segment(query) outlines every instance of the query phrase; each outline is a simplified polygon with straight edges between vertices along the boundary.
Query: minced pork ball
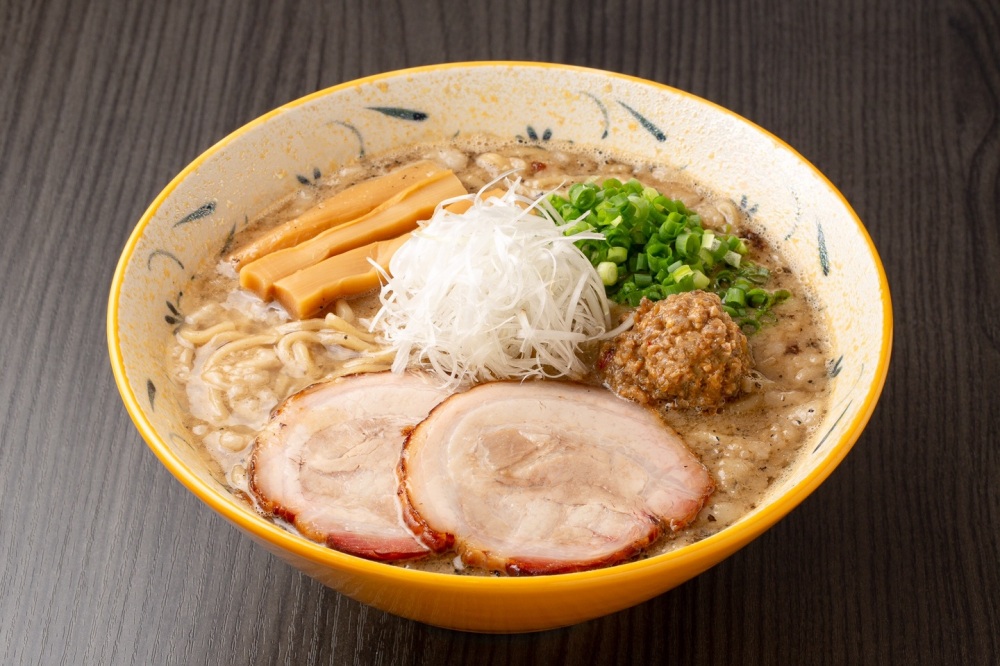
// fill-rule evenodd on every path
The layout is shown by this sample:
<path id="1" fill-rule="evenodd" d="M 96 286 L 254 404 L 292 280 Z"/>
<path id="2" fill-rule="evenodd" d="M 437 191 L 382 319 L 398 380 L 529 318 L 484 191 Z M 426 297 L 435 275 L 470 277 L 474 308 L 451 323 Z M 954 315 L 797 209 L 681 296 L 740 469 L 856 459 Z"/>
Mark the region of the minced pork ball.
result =
<path id="1" fill-rule="evenodd" d="M 723 308 L 720 298 L 715 294 L 699 290 L 670 296 L 656 303 L 644 299 L 634 313 L 635 325 L 605 345 L 600 358 L 599 367 L 607 384 L 621 396 L 637 402 L 715 410 L 740 393 L 743 380 L 753 368 L 746 336 Z"/>

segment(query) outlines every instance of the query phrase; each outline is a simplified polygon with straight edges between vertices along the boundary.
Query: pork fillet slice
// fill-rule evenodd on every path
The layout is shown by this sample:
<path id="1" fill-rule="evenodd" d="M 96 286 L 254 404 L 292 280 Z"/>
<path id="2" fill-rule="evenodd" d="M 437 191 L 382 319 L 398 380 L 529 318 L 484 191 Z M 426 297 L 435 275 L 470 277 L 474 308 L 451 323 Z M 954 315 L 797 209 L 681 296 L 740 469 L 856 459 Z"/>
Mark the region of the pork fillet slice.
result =
<path id="1" fill-rule="evenodd" d="M 602 388 L 560 381 L 488 382 L 446 399 L 409 434 L 400 461 L 400 492 L 405 520 L 427 545 L 438 552 L 454 547 L 466 564 L 514 574 L 541 574 L 579 571 L 617 563 L 637 553 L 667 530 L 675 531 L 690 523 L 714 488 L 706 468 L 690 453 L 680 438 L 649 409 L 622 399 Z"/>
<path id="2" fill-rule="evenodd" d="M 428 553 L 428 548 L 415 538 L 402 520 L 397 495 L 396 469 L 406 432 L 449 394 L 421 376 L 386 372 L 351 376 L 312 386 L 290 397 L 273 412 L 267 424 L 256 439 L 250 462 L 250 489 L 264 512 L 287 520 L 306 537 L 341 551 L 374 560 L 389 561 L 414 558 Z"/>

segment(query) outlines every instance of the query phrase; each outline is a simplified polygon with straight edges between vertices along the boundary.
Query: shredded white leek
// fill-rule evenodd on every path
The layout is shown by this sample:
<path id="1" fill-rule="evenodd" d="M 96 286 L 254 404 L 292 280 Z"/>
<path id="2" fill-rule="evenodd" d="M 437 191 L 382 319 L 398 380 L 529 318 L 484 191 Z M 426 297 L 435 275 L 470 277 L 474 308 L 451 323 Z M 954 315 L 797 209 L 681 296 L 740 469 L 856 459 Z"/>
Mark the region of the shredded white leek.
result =
<path id="1" fill-rule="evenodd" d="M 505 378 L 558 377 L 580 378 L 588 368 L 578 356 L 582 343 L 606 336 L 611 318 L 604 286 L 595 268 L 574 244 L 578 239 L 603 237 L 593 233 L 566 236 L 550 214 L 532 200 L 516 194 L 516 181 L 502 197 L 482 198 L 482 193 L 468 196 L 473 205 L 460 215 L 441 207 L 392 257 L 380 296 L 382 306 L 370 326 L 387 345 L 397 349 L 392 371 L 401 372 L 413 364 L 429 368 L 450 385 Z"/>

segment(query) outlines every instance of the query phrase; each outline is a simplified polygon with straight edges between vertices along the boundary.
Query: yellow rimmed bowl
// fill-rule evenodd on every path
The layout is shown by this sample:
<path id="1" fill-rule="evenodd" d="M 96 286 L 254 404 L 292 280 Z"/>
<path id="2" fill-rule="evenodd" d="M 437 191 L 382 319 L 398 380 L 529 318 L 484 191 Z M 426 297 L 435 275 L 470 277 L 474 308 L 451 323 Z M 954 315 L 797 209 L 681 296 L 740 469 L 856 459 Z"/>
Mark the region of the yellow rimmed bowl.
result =
<path id="1" fill-rule="evenodd" d="M 668 86 L 609 72 L 562 65 L 520 62 L 477 62 L 423 67 L 371 76 L 323 90 L 276 109 L 232 133 L 196 159 L 165 188 L 140 219 L 121 256 L 110 291 L 107 326 L 111 363 L 125 406 L 144 439 L 166 468 L 199 498 L 272 553 L 339 592 L 383 610 L 437 626 L 481 632 L 533 631 L 568 625 L 626 608 L 661 594 L 713 566 L 762 533 L 807 497 L 844 458 L 871 416 L 887 374 L 892 334 L 890 296 L 882 264 L 862 223 L 834 185 L 783 141 L 724 108 Z M 287 532 L 256 514 L 232 494 L 182 422 L 183 406 L 172 398 L 162 360 L 168 334 L 184 317 L 183 292 L 192 275 L 223 249 L 235 231 L 274 201 L 358 158 L 414 142 L 441 141 L 475 131 L 541 143 L 559 139 L 619 151 L 682 168 L 708 189 L 738 202 L 811 286 L 833 334 L 832 407 L 795 468 L 752 513 L 714 536 L 662 555 L 596 571 L 529 578 L 472 577 L 430 573 L 376 563 L 331 550 Z"/>

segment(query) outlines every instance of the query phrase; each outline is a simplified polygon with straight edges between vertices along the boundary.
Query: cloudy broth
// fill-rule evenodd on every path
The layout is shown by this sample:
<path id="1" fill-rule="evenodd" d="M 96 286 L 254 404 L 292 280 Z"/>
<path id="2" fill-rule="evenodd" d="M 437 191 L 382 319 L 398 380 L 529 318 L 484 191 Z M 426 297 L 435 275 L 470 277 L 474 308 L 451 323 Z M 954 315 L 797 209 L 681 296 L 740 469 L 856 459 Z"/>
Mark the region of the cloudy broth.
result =
<path id="1" fill-rule="evenodd" d="M 662 537 L 642 557 L 671 550 L 718 532 L 753 510 L 794 464 L 829 408 L 830 349 L 821 314 L 814 306 L 807 289 L 782 258 L 748 222 L 734 202 L 715 198 L 676 170 L 594 150 L 548 142 L 542 144 L 504 143 L 485 137 L 471 137 L 452 144 L 416 146 L 344 167 L 313 187 L 304 188 L 281 201 L 239 233 L 235 245 L 248 243 L 276 224 L 292 218 L 344 188 L 417 159 L 431 159 L 454 171 L 471 193 L 512 170 L 521 180 L 522 193 L 535 197 L 577 181 L 636 178 L 699 214 L 706 229 L 729 226 L 751 240 L 751 258 L 771 271 L 770 289 L 787 289 L 793 296 L 776 307 L 777 321 L 748 336 L 756 371 L 744 394 L 712 413 L 690 409 L 662 408 L 661 419 L 676 430 L 709 471 L 717 487 L 693 523 L 676 534 Z M 255 436 L 279 402 L 311 384 L 341 375 L 387 369 L 391 358 L 367 327 L 379 304 L 376 293 L 340 302 L 330 308 L 338 317 L 295 321 L 279 307 L 240 289 L 234 270 L 224 262 L 220 265 L 207 265 L 184 293 L 185 321 L 167 341 L 168 363 L 180 403 L 189 407 L 187 426 L 218 466 L 221 478 L 238 494 L 252 502 L 247 485 L 247 465 Z M 455 563 L 450 555 L 400 565 L 438 571 L 471 573 Z"/>

